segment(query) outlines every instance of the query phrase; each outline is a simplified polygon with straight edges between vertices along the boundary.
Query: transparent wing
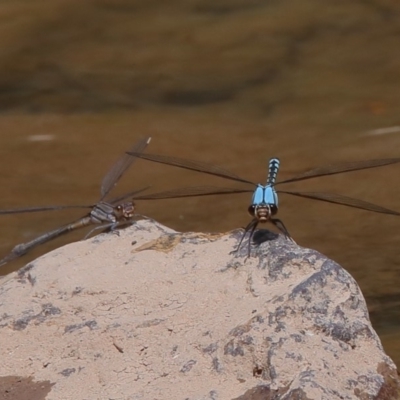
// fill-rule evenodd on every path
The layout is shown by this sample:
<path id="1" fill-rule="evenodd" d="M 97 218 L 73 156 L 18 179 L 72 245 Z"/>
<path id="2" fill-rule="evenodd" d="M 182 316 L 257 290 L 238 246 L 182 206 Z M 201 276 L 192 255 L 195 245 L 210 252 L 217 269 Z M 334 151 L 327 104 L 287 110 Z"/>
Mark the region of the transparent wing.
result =
<path id="1" fill-rule="evenodd" d="M 112 188 L 116 185 L 118 181 L 121 177 L 137 158 L 137 157 L 125 153 L 111 168 L 108 172 L 104 177 L 102 181 L 101 188 L 101 201 L 108 195 Z M 151 141 L 151 137 L 147 137 L 139 141 L 131 148 L 130 152 L 141 154 Z"/>
<path id="2" fill-rule="evenodd" d="M 12 209 L 0 210 L 0 215 L 9 214 L 31 213 L 35 212 L 50 211 L 54 211 L 68 209 L 73 209 L 92 208 L 95 206 L 93 205 L 72 205 L 70 206 L 66 205 L 64 206 L 54 206 L 32 207 L 28 207 Z"/>
<path id="3" fill-rule="evenodd" d="M 140 158 L 159 163 L 199 172 L 208 174 L 232 180 L 236 181 L 250 184 L 255 185 L 254 183 L 245 179 L 241 178 L 235 174 L 222 168 L 218 166 L 213 165 L 204 163 L 199 161 L 194 161 L 173 157 L 160 155 L 148 154 L 142 154 L 139 152 L 134 152 L 130 151 L 129 154 L 135 157 Z"/>
<path id="4" fill-rule="evenodd" d="M 252 189 L 221 188 L 210 186 L 199 186 L 197 187 L 188 187 L 176 189 L 171 190 L 152 194 L 141 196 L 136 197 L 136 199 L 141 200 L 166 199 L 180 198 L 189 197 L 201 196 L 218 195 L 240 193 L 254 192 Z"/>
<path id="5" fill-rule="evenodd" d="M 400 158 L 389 158 L 387 159 L 380 159 L 363 161 L 343 163 L 335 165 L 329 165 L 315 168 L 302 173 L 292 178 L 278 182 L 276 185 L 284 183 L 295 182 L 328 175 L 331 175 L 354 171 L 366 169 L 380 167 L 393 164 L 400 162 Z"/>
<path id="6" fill-rule="evenodd" d="M 362 200 L 356 199 L 349 197 L 336 194 L 329 193 L 309 192 L 301 192 L 283 191 L 279 190 L 278 193 L 283 193 L 295 196 L 317 200 L 332 203 L 365 210 L 374 212 L 400 216 L 400 213 Z"/>
<path id="7" fill-rule="evenodd" d="M 143 192 L 149 189 L 152 186 L 149 186 L 138 190 L 127 193 L 111 200 L 108 202 L 114 205 L 115 205 L 122 202 L 127 199 L 135 199 L 138 194 Z"/>

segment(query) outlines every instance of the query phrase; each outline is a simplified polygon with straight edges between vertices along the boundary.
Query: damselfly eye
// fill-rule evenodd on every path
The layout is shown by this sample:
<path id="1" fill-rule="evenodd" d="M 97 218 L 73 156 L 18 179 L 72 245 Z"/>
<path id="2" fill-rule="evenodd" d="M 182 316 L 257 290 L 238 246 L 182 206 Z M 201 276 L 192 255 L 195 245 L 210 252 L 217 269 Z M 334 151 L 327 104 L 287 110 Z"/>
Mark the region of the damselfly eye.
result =
<path id="1" fill-rule="evenodd" d="M 250 205 L 248 208 L 248 212 L 250 215 L 250 216 L 254 217 L 255 215 L 255 211 L 256 207 L 254 205 Z"/>

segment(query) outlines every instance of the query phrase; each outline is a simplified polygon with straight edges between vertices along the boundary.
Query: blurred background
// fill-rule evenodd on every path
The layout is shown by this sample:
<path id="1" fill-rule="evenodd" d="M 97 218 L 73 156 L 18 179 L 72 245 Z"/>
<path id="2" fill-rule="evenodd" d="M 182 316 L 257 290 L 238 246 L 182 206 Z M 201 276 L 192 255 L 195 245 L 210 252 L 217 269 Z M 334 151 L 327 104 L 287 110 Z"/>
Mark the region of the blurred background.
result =
<path id="1" fill-rule="evenodd" d="M 147 152 L 179 156 L 220 165 L 250 180 L 265 183 L 269 157 L 279 157 L 281 161 L 280 180 L 310 168 L 325 164 L 376 158 L 400 157 L 400 11 L 397 0 L 341 0 L 322 4 L 316 0 L 172 0 L 168 1 L 110 0 L 13 0 L 0 3 L 0 179 L 1 189 L 0 208 L 62 204 L 93 204 L 99 199 L 101 179 L 115 161 L 141 137 L 153 136 Z M 299 245 L 316 249 L 338 262 L 356 278 L 367 300 L 373 325 L 379 334 L 387 353 L 400 365 L 400 218 L 281 195 L 279 215 Z M 242 227 L 250 221 L 247 211 L 251 195 L 241 194 L 177 200 L 137 201 L 137 211 L 179 231 L 226 231 Z M 400 211 L 399 165 L 322 178 L 284 186 L 300 190 L 329 191 L 366 200 Z M 236 186 L 231 181 L 139 160 L 121 180 L 113 194 L 120 194 L 150 185 L 157 191 L 193 185 Z M 0 216 L 0 251 L 2 257 L 18 244 L 79 217 L 85 213 L 76 210 L 28 215 Z M 44 253 L 69 242 L 82 239 L 85 233 L 81 231 L 58 239 L 1 268 L 2 274 L 15 270 Z"/>

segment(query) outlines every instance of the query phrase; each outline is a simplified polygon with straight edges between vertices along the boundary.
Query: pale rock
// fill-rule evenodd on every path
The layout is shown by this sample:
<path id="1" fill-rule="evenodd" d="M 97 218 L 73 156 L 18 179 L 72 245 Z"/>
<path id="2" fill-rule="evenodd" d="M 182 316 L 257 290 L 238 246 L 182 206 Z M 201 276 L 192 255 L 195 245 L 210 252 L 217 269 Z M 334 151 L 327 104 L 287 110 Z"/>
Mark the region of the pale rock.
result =
<path id="1" fill-rule="evenodd" d="M 356 282 L 342 267 L 313 250 L 302 248 L 280 236 L 263 231 L 257 232 L 256 241 L 261 245 L 252 247 L 252 256 L 248 258 L 246 242 L 238 254 L 229 254 L 238 243 L 242 230 L 224 234 L 178 233 L 150 220 L 142 220 L 117 234 L 110 233 L 59 248 L 0 280 L 0 391 L 0 399 L 67 400 L 94 399 L 135 400 L 170 400 L 359 399 L 398 399 L 400 390 L 396 366 L 384 352 L 380 340 L 371 326 L 365 301 Z M 26 398 L 20 393 L 32 393 Z"/>

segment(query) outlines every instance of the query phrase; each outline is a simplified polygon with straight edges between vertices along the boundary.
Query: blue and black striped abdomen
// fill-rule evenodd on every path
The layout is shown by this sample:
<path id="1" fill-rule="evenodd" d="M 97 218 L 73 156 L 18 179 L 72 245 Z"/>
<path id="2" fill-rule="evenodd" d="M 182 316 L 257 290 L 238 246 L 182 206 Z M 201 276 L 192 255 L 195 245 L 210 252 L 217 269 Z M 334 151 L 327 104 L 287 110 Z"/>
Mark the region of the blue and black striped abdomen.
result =
<path id="1" fill-rule="evenodd" d="M 269 162 L 269 169 L 267 181 L 267 187 L 268 185 L 272 186 L 275 185 L 277 177 L 277 174 L 279 170 L 280 164 L 280 162 L 278 158 L 271 158 Z"/>

